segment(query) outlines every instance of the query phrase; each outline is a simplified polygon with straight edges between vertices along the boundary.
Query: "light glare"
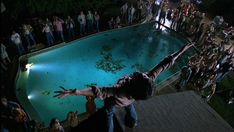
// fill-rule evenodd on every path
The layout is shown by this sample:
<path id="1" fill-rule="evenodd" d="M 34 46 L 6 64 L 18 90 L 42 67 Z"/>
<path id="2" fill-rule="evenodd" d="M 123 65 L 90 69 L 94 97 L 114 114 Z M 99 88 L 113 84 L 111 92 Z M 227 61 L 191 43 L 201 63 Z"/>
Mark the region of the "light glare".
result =
<path id="1" fill-rule="evenodd" d="M 25 68 L 26 66 L 26 69 L 31 69 L 31 68 L 33 64 L 34 63 L 29 63 L 31 64 L 26 64 Z"/>
<path id="2" fill-rule="evenodd" d="M 27 96 L 29 100 L 30 99 L 33 97 L 30 95 Z"/>

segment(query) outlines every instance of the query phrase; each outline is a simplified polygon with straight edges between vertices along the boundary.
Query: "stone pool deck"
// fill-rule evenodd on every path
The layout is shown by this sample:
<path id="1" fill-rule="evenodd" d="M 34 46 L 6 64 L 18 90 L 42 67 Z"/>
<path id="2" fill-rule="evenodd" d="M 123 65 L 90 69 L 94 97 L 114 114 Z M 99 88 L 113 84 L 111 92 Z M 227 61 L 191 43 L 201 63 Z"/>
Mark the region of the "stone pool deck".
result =
<path id="1" fill-rule="evenodd" d="M 233 132 L 234 129 L 205 102 L 196 94 L 192 91 L 187 91 L 185 92 L 175 93 L 171 94 L 156 96 L 146 101 L 140 101 L 135 104 L 136 108 L 138 112 L 139 119 L 139 123 L 137 127 L 133 129 L 128 128 L 124 126 L 122 120 L 123 120 L 125 111 L 122 109 L 117 110 L 117 118 L 121 125 L 122 130 L 126 132 L 155 132 L 153 131 L 162 132 L 196 132 L 200 131 L 205 132 Z"/>
<path id="2" fill-rule="evenodd" d="M 192 91 L 187 91 L 183 92 L 162 95 L 156 96 L 148 100 L 144 101 L 139 101 L 134 104 L 138 113 L 139 122 L 137 127 L 131 128 L 125 127 L 124 122 L 123 123 L 125 113 L 124 109 L 118 108 L 114 120 L 115 126 L 115 132 L 199 132 L 197 131 L 204 132 L 233 132 L 234 129 L 219 115 L 203 100 L 196 94 Z M 89 131 L 89 132 L 104 131 L 106 130 L 105 121 L 105 113 L 103 109 L 100 109 L 93 115 L 79 124 L 74 131 L 84 132 Z"/>

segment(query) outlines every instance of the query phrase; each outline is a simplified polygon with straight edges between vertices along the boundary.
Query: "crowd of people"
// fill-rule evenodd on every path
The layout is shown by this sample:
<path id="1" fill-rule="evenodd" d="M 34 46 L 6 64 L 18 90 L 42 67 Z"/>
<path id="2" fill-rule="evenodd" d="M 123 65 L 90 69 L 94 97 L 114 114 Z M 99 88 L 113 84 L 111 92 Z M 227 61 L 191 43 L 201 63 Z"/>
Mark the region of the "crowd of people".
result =
<path id="1" fill-rule="evenodd" d="M 119 15 L 111 17 L 109 21 L 106 22 L 107 27 L 110 29 L 118 28 L 133 24 L 156 20 L 162 24 L 169 22 L 169 28 L 183 34 L 191 40 L 195 42 L 199 52 L 193 56 L 190 57 L 188 65 L 182 68 L 180 77 L 175 87 L 179 91 L 188 89 L 192 89 L 196 91 L 208 101 L 219 91 L 223 91 L 219 84 L 224 78 L 234 70 L 233 49 L 233 45 L 230 44 L 230 39 L 233 39 L 234 29 L 232 26 L 225 22 L 222 16 L 216 16 L 212 22 L 205 22 L 205 13 L 200 12 L 193 3 L 182 3 L 176 7 L 171 7 L 168 1 L 166 0 L 160 2 L 152 0 L 137 0 L 136 3 L 126 3 L 121 6 Z M 63 19 L 57 16 L 53 16 L 53 22 L 49 18 L 41 19 L 42 18 L 32 19 L 32 23 L 23 24 L 20 28 L 12 30 L 12 33 L 9 37 L 9 44 L 13 44 L 17 50 L 19 56 L 23 55 L 32 51 L 37 48 L 37 44 L 42 43 L 47 47 L 63 42 L 68 41 L 94 33 L 100 32 L 101 30 L 100 26 L 104 28 L 104 25 L 100 25 L 100 16 L 98 12 L 89 10 L 86 12 L 82 11 L 75 17 L 67 16 L 67 18 Z M 8 122 L 14 120 L 14 123 L 18 124 L 28 131 L 33 131 L 33 129 L 45 129 L 42 124 L 31 119 L 29 117 L 19 104 L 8 101 L 4 98 L 1 99 L 5 111 L 1 115 L 1 119 Z M 50 127 L 50 131 L 58 131 L 63 132 L 65 129 L 74 127 L 79 123 L 78 112 L 69 112 L 65 123 L 60 124 L 58 119 L 56 118 L 51 119 Z M 6 73 L 9 65 L 12 61 L 8 55 L 7 50 L 7 43 L 1 42 L 1 73 Z M 93 97 L 87 97 L 86 109 L 90 116 L 92 114 L 97 110 Z M 228 101 L 233 101 L 234 95 L 233 89 L 228 90 Z M 2 127 L 6 132 L 9 128 L 3 124 Z M 221 38 L 221 42 L 217 41 L 217 38 Z"/>
<path id="2" fill-rule="evenodd" d="M 233 45 L 230 40 L 234 35 L 234 30 L 232 26 L 225 22 L 222 16 L 217 16 L 210 22 L 204 23 L 205 19 L 205 14 L 200 12 L 194 8 L 192 4 L 181 4 L 176 10 L 177 14 L 175 17 L 176 22 L 172 20 L 171 28 L 181 33 L 189 38 L 193 41 L 197 43 L 196 46 L 198 49 L 197 54 L 193 55 L 189 59 L 188 65 L 182 68 L 180 77 L 176 87 L 178 91 L 189 89 L 197 91 L 206 101 L 210 101 L 211 97 L 217 93 L 224 91 L 226 93 L 227 103 L 233 103 L 234 97 L 234 89 L 230 87 L 225 90 L 220 86 L 220 82 L 228 75 L 234 70 L 234 56 Z"/>
<path id="3" fill-rule="evenodd" d="M 10 101 L 5 97 L 1 97 L 1 122 L 2 120 L 1 127 L 1 131 L 4 132 L 8 132 L 18 130 L 16 131 L 28 132 L 43 131 L 43 132 L 47 131 L 54 132 L 61 132 L 68 131 L 77 126 L 80 121 L 78 117 L 78 111 L 73 112 L 73 111 L 68 112 L 67 117 L 65 121 L 60 122 L 58 118 L 55 117 L 51 119 L 49 126 L 50 127 L 46 127 L 44 123 L 38 121 L 30 118 L 30 117 L 18 103 L 14 101 Z M 95 102 L 95 98 L 90 96 L 91 97 L 86 97 L 87 101 L 86 104 L 86 108 L 87 116 L 91 116 L 97 109 Z"/>

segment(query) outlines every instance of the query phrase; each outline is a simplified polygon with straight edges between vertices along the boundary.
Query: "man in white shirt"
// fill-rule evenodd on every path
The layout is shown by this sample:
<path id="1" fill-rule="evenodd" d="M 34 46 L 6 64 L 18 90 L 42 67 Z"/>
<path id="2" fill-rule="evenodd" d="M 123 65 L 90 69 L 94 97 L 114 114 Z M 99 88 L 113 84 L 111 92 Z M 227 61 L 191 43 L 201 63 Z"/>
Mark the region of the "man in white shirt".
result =
<path id="1" fill-rule="evenodd" d="M 11 62 L 11 61 L 6 50 L 6 49 L 5 45 L 1 43 L 1 60 L 3 61 L 4 65 L 6 65 Z"/>
<path id="2" fill-rule="evenodd" d="M 128 24 L 132 24 L 133 22 L 134 15 L 135 11 L 135 9 L 132 4 L 131 6 L 128 10 Z"/>
<path id="3" fill-rule="evenodd" d="M 78 19 L 78 21 L 80 25 L 80 35 L 83 35 L 85 32 L 86 19 L 84 14 L 82 10 L 80 13 L 80 14 L 77 19 Z"/>
<path id="4" fill-rule="evenodd" d="M 11 37 L 12 44 L 13 42 L 16 46 L 18 50 L 20 56 L 21 55 L 25 52 L 23 45 L 22 44 L 22 43 L 20 35 L 14 31 L 13 30 Z"/>
<path id="5" fill-rule="evenodd" d="M 120 10 L 121 12 L 123 22 L 126 23 L 127 19 L 127 18 L 128 4 L 126 2 L 121 8 Z"/>

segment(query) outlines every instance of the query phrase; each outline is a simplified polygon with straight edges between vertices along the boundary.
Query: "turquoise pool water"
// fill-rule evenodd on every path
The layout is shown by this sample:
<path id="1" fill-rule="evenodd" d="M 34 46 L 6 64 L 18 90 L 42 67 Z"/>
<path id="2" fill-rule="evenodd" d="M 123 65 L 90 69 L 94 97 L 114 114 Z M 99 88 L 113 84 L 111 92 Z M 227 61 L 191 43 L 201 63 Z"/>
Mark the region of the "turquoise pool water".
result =
<path id="1" fill-rule="evenodd" d="M 59 47 L 51 49 L 29 57 L 25 57 L 28 61 L 28 63 L 34 63 L 30 70 L 24 72 L 19 69 L 16 85 L 16 93 L 19 100 L 22 105 L 31 117 L 48 125 L 51 118 L 56 117 L 61 120 L 65 119 L 68 112 L 77 110 L 81 113 L 85 112 L 85 105 L 86 101 L 85 97 L 81 97 L 73 96 L 62 99 L 53 98 L 54 94 L 53 91 L 59 90 L 59 86 L 63 86 L 66 88 L 75 88 L 82 89 L 90 85 L 107 86 L 115 84 L 118 79 L 126 74 L 130 74 L 135 71 L 146 71 L 150 69 L 162 59 L 166 56 L 178 50 L 181 46 L 185 44 L 186 40 L 167 29 L 161 31 L 155 30 L 153 23 L 146 24 L 120 29 L 116 29 L 111 31 L 101 33 L 71 42 Z M 187 57 L 193 54 L 189 51 L 184 54 L 174 66 L 160 75 L 156 82 L 157 83 L 167 78 L 179 70 L 187 61 Z M 96 102 L 98 107 L 102 106 L 103 102 L 97 99 Z"/>

